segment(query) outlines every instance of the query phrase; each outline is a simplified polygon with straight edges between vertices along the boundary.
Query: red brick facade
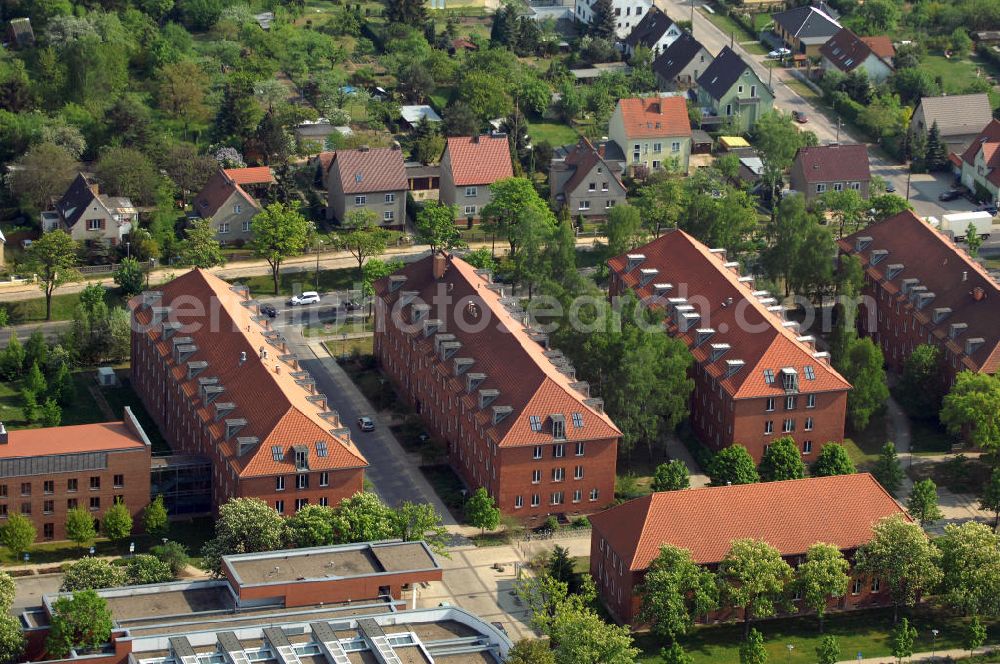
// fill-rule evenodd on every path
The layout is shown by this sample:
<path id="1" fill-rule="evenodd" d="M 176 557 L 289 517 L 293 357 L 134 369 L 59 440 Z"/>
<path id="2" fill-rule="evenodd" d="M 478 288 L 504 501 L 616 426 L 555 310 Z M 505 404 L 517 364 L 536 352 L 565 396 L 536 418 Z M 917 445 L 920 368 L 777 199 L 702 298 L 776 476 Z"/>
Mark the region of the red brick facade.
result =
<path id="1" fill-rule="evenodd" d="M 806 460 L 817 455 L 825 443 L 843 440 L 848 384 L 829 364 L 828 354 L 816 352 L 813 337 L 799 335 L 797 323 L 785 320 L 782 307 L 767 292 L 754 290 L 751 278 L 739 276 L 738 264 L 726 262 L 724 250 L 709 249 L 682 231 L 672 231 L 627 254 L 608 261 L 611 272 L 610 296 L 617 297 L 630 290 L 642 301 L 665 312 L 665 332 L 687 344 L 695 360 L 690 373 L 694 381 L 690 421 L 699 440 L 716 451 L 736 443 L 744 445 L 758 462 L 771 441 L 787 435 L 795 440 Z"/>
<path id="2" fill-rule="evenodd" d="M 600 400 L 590 398 L 586 383 L 579 382 L 561 354 L 545 347 L 543 337 L 528 330 L 501 304 L 502 288 L 458 258 L 439 256 L 442 277 L 433 277 L 432 257 L 412 264 L 378 285 L 374 350 L 383 372 L 409 404 L 413 405 L 434 437 L 446 443 L 450 464 L 471 489 L 485 486 L 503 513 L 531 520 L 554 514 L 583 515 L 606 507 L 613 502 L 618 430 L 603 412 Z M 465 331 L 462 318 L 468 323 L 485 323 L 481 330 Z"/>
<path id="3" fill-rule="evenodd" d="M 29 517 L 36 529 L 36 541 L 66 540 L 66 515 L 74 507 L 86 508 L 98 522 L 117 499 L 122 500 L 132 513 L 136 530 L 141 528 L 140 514 L 150 499 L 150 446 L 141 428 L 127 409 L 124 422 L 73 426 L 8 432 L 9 441 L 0 445 L 0 524 L 5 523 L 9 515 L 19 513 Z"/>
<path id="4" fill-rule="evenodd" d="M 257 315 L 256 303 L 230 289 L 229 285 L 206 272 L 194 271 L 164 286 L 162 290 L 133 299 L 132 385 L 175 453 L 203 455 L 211 459 L 213 467 L 213 504 L 217 506 L 234 497 L 259 497 L 286 515 L 306 504 L 333 504 L 362 490 L 366 463 L 322 395 L 315 394 L 309 374 L 300 371 L 297 360 L 267 325 L 267 319 Z"/>

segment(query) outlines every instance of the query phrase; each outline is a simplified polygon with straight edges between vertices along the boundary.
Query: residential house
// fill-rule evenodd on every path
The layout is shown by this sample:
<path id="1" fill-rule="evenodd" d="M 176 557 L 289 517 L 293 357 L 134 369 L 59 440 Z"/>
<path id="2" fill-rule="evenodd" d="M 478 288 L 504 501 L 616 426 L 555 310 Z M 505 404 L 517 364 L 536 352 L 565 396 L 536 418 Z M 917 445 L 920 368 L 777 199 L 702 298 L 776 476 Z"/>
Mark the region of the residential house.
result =
<path id="1" fill-rule="evenodd" d="M 438 200 L 440 187 L 440 164 L 427 165 L 415 161 L 413 162 L 405 162 L 405 167 L 409 193 L 415 201 Z"/>
<path id="2" fill-rule="evenodd" d="M 647 11 L 643 17 L 622 42 L 626 54 L 631 57 L 639 46 L 649 49 L 655 57 L 666 49 L 678 39 L 685 31 L 663 11 L 654 6 Z"/>
<path id="3" fill-rule="evenodd" d="M 374 353 L 382 370 L 436 439 L 443 440 L 450 464 L 471 491 L 484 487 L 504 515 L 512 515 L 535 525 L 551 515 L 574 516 L 598 511 L 613 503 L 617 446 L 621 433 L 603 409 L 602 399 L 590 397 L 588 383 L 577 378 L 568 358 L 549 346 L 547 335 L 528 326 L 529 320 L 507 286 L 492 282 L 489 272 L 478 270 L 458 257 L 440 252 L 411 263 L 376 284 Z"/>
<path id="4" fill-rule="evenodd" d="M 630 33 L 633 27 L 639 23 L 643 17 L 653 6 L 652 0 L 611 0 L 616 22 L 616 36 L 620 39 L 625 39 Z M 587 24 L 592 22 L 594 15 L 594 10 L 597 0 L 574 0 L 574 14 L 577 21 Z"/>
<path id="5" fill-rule="evenodd" d="M 769 292 L 755 288 L 753 277 L 739 275 L 739 263 L 727 260 L 725 250 L 708 248 L 683 231 L 673 230 L 645 245 L 608 261 L 611 274 L 610 297 L 631 291 L 648 306 L 663 310 L 665 333 L 684 342 L 695 360 L 689 373 L 694 382 L 689 420 L 698 439 L 715 451 L 737 443 L 744 445 L 757 462 L 768 445 L 781 436 L 792 436 L 805 459 L 811 459 L 827 442 L 843 440 L 847 393 L 852 387 L 830 364 L 829 353 L 817 351 L 814 337 L 802 333 L 797 322 L 785 319 L 785 309 Z"/>
<path id="6" fill-rule="evenodd" d="M 1000 287 L 981 265 L 944 235 L 909 210 L 869 226 L 838 241 L 840 252 L 858 257 L 865 271 L 864 289 L 857 318 L 858 330 L 879 345 L 889 368 L 901 371 L 907 358 L 919 344 L 932 344 L 941 350 L 942 388 L 949 389 L 956 375 L 962 370 L 995 375 L 1000 362 Z"/>
<path id="7" fill-rule="evenodd" d="M 194 200 L 194 210 L 201 218 L 209 221 L 216 232 L 216 236 L 220 242 L 225 244 L 246 242 L 252 238 L 251 221 L 264 207 L 253 194 L 262 194 L 275 181 L 269 167 L 254 167 L 250 168 L 219 169 L 196 196 Z"/>
<path id="8" fill-rule="evenodd" d="M 233 286 L 205 271 L 197 268 L 157 288 L 131 298 L 131 385 L 175 454 L 209 458 L 213 469 L 211 487 L 212 504 L 217 507 L 233 497 L 256 497 L 270 504 L 279 514 L 291 514 L 307 504 L 333 505 L 362 490 L 367 461 L 351 439 L 351 431 L 329 404 L 284 338 L 243 286 Z"/>
<path id="9" fill-rule="evenodd" d="M 986 92 L 963 95 L 948 95 L 933 97 L 923 97 L 914 112 L 909 126 L 911 132 L 929 132 L 934 124 L 937 123 L 939 134 L 946 147 L 949 154 L 962 155 L 976 137 L 993 119 L 990 101 Z"/>
<path id="10" fill-rule="evenodd" d="M 441 123 L 442 119 L 432 107 L 428 105 L 406 105 L 400 107 L 400 116 L 405 126 L 409 129 L 413 129 L 422 122 L 431 123 Z"/>
<path id="11" fill-rule="evenodd" d="M 871 540 L 873 527 L 880 519 L 897 516 L 910 521 L 903 509 L 869 473 L 662 492 L 636 499 L 589 517 L 592 526 L 590 568 L 601 601 L 618 623 L 638 626 L 642 600 L 641 590 L 647 571 L 665 544 L 689 551 L 694 563 L 715 571 L 737 539 L 763 540 L 776 549 L 793 569 L 802 563 L 810 546 L 819 543 L 832 544 L 852 563 L 857 549 Z M 847 594 L 840 598 L 830 597 L 826 611 L 858 610 L 889 605 L 893 601 L 883 579 L 869 577 L 851 568 Z M 706 623 L 742 619 L 741 608 L 724 607 L 698 619 Z M 798 595 L 794 595 L 790 613 L 810 612 Z"/>
<path id="12" fill-rule="evenodd" d="M 961 155 L 961 182 L 981 200 L 991 203 L 1000 202 L 1000 151 L 1000 122 L 992 118 Z"/>
<path id="13" fill-rule="evenodd" d="M 731 49 L 726 46 L 698 79 L 698 101 L 702 108 L 702 124 L 731 124 L 732 129 L 740 133 L 748 132 L 755 124 L 758 118 L 773 109 L 774 93 L 759 77 L 752 67 Z"/>
<path id="14" fill-rule="evenodd" d="M 549 171 L 550 193 L 550 203 L 554 210 L 566 206 L 574 217 L 579 216 L 586 218 L 604 218 L 613 206 L 626 203 L 626 189 L 620 178 L 624 167 L 622 159 L 614 160 L 607 155 L 607 144 L 594 145 L 585 138 L 581 138 L 577 144 L 556 150 Z"/>
<path id="15" fill-rule="evenodd" d="M 886 35 L 874 35 L 872 36 L 861 36 L 860 38 L 873 52 L 877 56 L 888 63 L 893 64 L 896 51 L 893 43 L 890 37 Z"/>
<path id="16" fill-rule="evenodd" d="M 11 514 L 21 514 L 32 522 L 36 530 L 36 541 L 67 540 L 66 516 L 69 509 L 82 508 L 89 511 L 97 521 L 117 500 L 123 501 L 136 520 L 150 500 L 150 474 L 151 442 L 131 410 L 125 407 L 123 421 L 8 431 L 0 421 L 0 522 L 5 522 Z"/>
<path id="17" fill-rule="evenodd" d="M 746 153 L 747 155 L 738 157 L 739 161 L 738 177 L 741 181 L 755 187 L 763 177 L 764 169 L 763 160 L 755 154 Z"/>
<path id="18" fill-rule="evenodd" d="M 114 197 L 101 194 L 99 184 L 90 174 L 80 172 L 55 206 L 53 211 L 42 213 L 43 230 L 48 231 L 59 228 L 68 232 L 74 240 L 86 244 L 99 242 L 116 247 L 132 229 L 132 225 L 138 223 L 138 213 L 130 199 L 123 197 Z"/>
<path id="19" fill-rule="evenodd" d="M 401 228 L 405 225 L 406 195 L 408 187 L 404 157 L 398 145 L 387 148 L 361 148 L 336 152 L 329 169 L 327 180 L 328 196 L 327 219 L 344 225 L 352 211 L 365 209 L 374 213 L 376 223 L 386 227 Z"/>
<path id="20" fill-rule="evenodd" d="M 892 59 L 884 59 L 877 54 L 868 43 L 847 28 L 843 28 L 836 34 L 820 47 L 819 51 L 823 58 L 822 66 L 824 71 L 832 70 L 839 71 L 845 75 L 857 71 L 864 71 L 871 82 L 876 84 L 885 81 L 893 71 Z"/>
<path id="21" fill-rule="evenodd" d="M 713 58 L 706 48 L 689 33 L 684 32 L 656 57 L 652 66 L 660 89 L 670 91 L 690 88 L 700 75 L 712 62 Z"/>
<path id="22" fill-rule="evenodd" d="M 30 18 L 24 17 L 10 20 L 7 31 L 7 41 L 11 48 L 29 48 L 35 45 L 35 38 Z"/>
<path id="23" fill-rule="evenodd" d="M 488 186 L 499 180 L 514 176 L 508 139 L 505 135 L 479 135 L 470 137 L 449 137 L 440 164 L 440 201 L 457 207 L 457 218 L 468 220 L 470 224 L 478 219 L 483 209 L 493 198 Z"/>
<path id="24" fill-rule="evenodd" d="M 803 193 L 808 201 L 813 201 L 827 192 L 856 190 L 864 200 L 869 197 L 871 178 L 867 146 L 863 144 L 833 144 L 818 146 L 809 146 L 801 148 L 797 154 L 790 171 L 790 189 Z"/>
<path id="25" fill-rule="evenodd" d="M 669 168 L 687 174 L 691 149 L 691 129 L 685 98 L 681 96 L 658 96 L 654 97 L 620 99 L 609 121 L 609 138 L 619 146 L 625 157 L 629 169 L 658 170 L 662 168 Z"/>
<path id="26" fill-rule="evenodd" d="M 814 5 L 810 4 L 792 8 L 772 15 L 774 31 L 792 53 L 810 56 L 817 56 L 821 46 L 843 28 L 825 5 Z"/>

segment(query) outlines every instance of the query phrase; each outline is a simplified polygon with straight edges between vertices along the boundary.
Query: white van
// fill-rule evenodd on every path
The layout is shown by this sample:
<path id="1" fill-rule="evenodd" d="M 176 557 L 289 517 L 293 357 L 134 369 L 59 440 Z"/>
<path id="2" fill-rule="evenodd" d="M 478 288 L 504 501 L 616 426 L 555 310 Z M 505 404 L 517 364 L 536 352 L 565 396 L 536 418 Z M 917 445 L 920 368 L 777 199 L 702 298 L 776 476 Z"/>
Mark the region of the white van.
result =
<path id="1" fill-rule="evenodd" d="M 306 291 L 294 296 L 287 302 L 289 306 L 314 304 L 320 302 L 320 295 L 315 291 Z"/>

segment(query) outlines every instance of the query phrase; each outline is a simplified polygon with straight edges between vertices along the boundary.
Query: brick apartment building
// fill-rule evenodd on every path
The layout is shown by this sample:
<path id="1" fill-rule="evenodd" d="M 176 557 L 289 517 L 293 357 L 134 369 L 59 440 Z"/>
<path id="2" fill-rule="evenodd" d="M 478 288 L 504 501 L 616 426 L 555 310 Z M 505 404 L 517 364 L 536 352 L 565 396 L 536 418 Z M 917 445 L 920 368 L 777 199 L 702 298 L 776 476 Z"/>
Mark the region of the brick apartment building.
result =
<path id="1" fill-rule="evenodd" d="M 375 352 L 382 369 L 406 400 L 414 406 L 433 435 L 446 443 L 450 463 L 470 488 L 486 487 L 503 513 L 531 520 L 554 514 L 582 514 L 596 511 L 613 503 L 617 445 L 621 433 L 603 410 L 603 401 L 590 397 L 588 383 L 576 379 L 574 371 L 560 351 L 548 347 L 546 335 L 525 326 L 526 316 L 502 284 L 492 283 L 488 271 L 478 271 L 460 258 L 439 253 L 408 265 L 377 284 Z"/>
<path id="2" fill-rule="evenodd" d="M 1000 287 L 977 262 L 945 236 L 908 210 L 871 226 L 838 241 L 841 253 L 858 256 L 865 271 L 864 299 L 859 307 L 857 320 L 860 333 L 871 337 L 881 348 L 888 366 L 897 371 L 901 370 L 906 359 L 916 346 L 927 343 L 941 348 L 944 388 L 950 387 L 957 373 L 964 370 L 995 375 L 1000 361 Z"/>
<path id="3" fill-rule="evenodd" d="M 37 541 L 66 540 L 66 512 L 77 507 L 89 509 L 97 521 L 118 498 L 127 505 L 136 520 L 150 499 L 150 441 L 130 409 L 125 407 L 123 421 L 70 426 L 6 431 L 0 422 L 0 524 L 5 522 L 9 515 L 19 513 L 31 518 L 37 532 Z"/>
<path id="4" fill-rule="evenodd" d="M 784 320 L 784 308 L 767 292 L 754 289 L 752 277 L 741 277 L 737 262 L 727 262 L 723 249 L 710 249 L 682 231 L 674 230 L 633 251 L 610 260 L 612 297 L 631 289 L 642 302 L 664 309 L 666 333 L 685 342 L 695 359 L 691 372 L 695 385 L 692 396 L 690 421 L 697 436 L 715 451 L 739 442 L 759 461 L 770 441 L 783 436 L 793 436 L 806 460 L 827 442 L 839 442 L 843 439 L 847 392 L 852 386 L 830 366 L 828 353 L 816 351 L 813 337 L 800 334 L 797 322 Z"/>
<path id="5" fill-rule="evenodd" d="M 279 513 L 290 514 L 306 504 L 333 504 L 361 490 L 366 460 L 350 439 L 350 430 L 341 423 L 337 413 L 329 409 L 325 395 L 316 392 L 314 380 L 299 366 L 298 361 L 243 287 L 233 286 L 202 270 L 194 270 L 153 291 L 148 291 L 130 300 L 133 320 L 131 359 L 133 387 L 176 454 L 202 455 L 212 460 L 213 504 L 217 506 L 232 497 L 258 497 L 270 503 Z"/>
<path id="6" fill-rule="evenodd" d="M 869 473 L 655 493 L 593 515 L 590 566 L 601 599 L 615 620 L 623 624 L 635 624 L 643 600 L 637 589 L 641 587 L 647 570 L 664 544 L 690 550 L 693 561 L 714 571 L 736 539 L 761 539 L 778 549 L 785 561 L 794 567 L 802 562 L 809 547 L 820 542 L 836 545 L 850 561 L 856 549 L 870 539 L 872 526 L 883 517 L 906 513 Z M 829 610 L 864 609 L 892 603 L 882 580 L 852 574 L 847 596 L 829 601 Z M 727 607 L 710 614 L 706 622 L 742 619 L 742 609 Z M 808 610 L 796 600 L 801 610 Z"/>

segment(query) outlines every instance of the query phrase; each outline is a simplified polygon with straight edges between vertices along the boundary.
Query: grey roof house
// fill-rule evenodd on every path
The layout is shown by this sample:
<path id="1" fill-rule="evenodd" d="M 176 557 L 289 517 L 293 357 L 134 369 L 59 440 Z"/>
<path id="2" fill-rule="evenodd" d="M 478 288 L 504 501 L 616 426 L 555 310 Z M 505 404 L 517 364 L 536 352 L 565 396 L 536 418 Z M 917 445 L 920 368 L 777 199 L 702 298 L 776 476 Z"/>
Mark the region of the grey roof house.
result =
<path id="1" fill-rule="evenodd" d="M 623 41 L 626 53 L 631 56 L 638 46 L 644 46 L 653 52 L 654 57 L 668 47 L 684 33 L 680 26 L 664 12 L 653 6 Z"/>
<path id="2" fill-rule="evenodd" d="M 613 206 L 626 203 L 626 189 L 620 178 L 624 170 L 623 156 L 618 148 L 608 151 L 607 144 L 594 145 L 585 138 L 581 138 L 577 144 L 560 148 L 554 154 L 550 166 L 550 202 L 555 209 L 566 206 L 574 217 L 578 215 L 588 218 L 603 218 Z M 621 158 L 613 159 L 615 152 Z"/>
<path id="3" fill-rule="evenodd" d="M 29 17 L 10 19 L 7 31 L 7 40 L 12 48 L 27 48 L 33 46 L 35 42 L 35 38 L 32 26 Z"/>
<path id="4" fill-rule="evenodd" d="M 327 180 L 328 197 L 327 218 L 343 224 L 351 211 L 361 209 L 371 210 L 376 216 L 376 223 L 389 227 L 402 227 L 405 222 L 405 210 L 408 181 L 402 152 L 398 145 L 388 148 L 361 148 L 336 152 L 330 165 Z"/>
<path id="5" fill-rule="evenodd" d="M 753 68 L 726 45 L 706 70 L 697 80 L 698 90 L 698 101 L 702 109 L 702 124 L 732 123 L 730 129 L 743 133 L 753 127 L 758 118 L 773 108 L 774 94 L 759 77 Z"/>
<path id="6" fill-rule="evenodd" d="M 910 124 L 910 132 L 928 132 L 935 122 L 949 152 L 960 155 L 969 147 L 974 139 L 992 120 L 992 111 L 988 95 L 984 92 L 975 94 L 923 97 L 913 114 Z"/>
<path id="7" fill-rule="evenodd" d="M 68 232 L 74 240 L 84 243 L 101 242 L 115 247 L 131 230 L 132 224 L 137 223 L 138 213 L 130 199 L 123 197 L 113 197 L 100 193 L 99 184 L 88 174 L 80 172 L 55 206 L 54 211 L 42 213 L 43 230 L 48 231 L 60 228 Z"/>
<path id="8" fill-rule="evenodd" d="M 704 46 L 689 33 L 685 32 L 654 60 L 652 67 L 661 90 L 669 91 L 689 88 L 713 61 L 713 57 Z"/>
<path id="9" fill-rule="evenodd" d="M 813 56 L 817 55 L 820 47 L 842 28 L 841 24 L 829 13 L 829 9 L 825 4 L 800 6 L 772 15 L 775 32 L 793 53 Z"/>

